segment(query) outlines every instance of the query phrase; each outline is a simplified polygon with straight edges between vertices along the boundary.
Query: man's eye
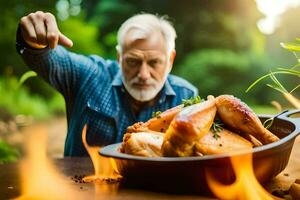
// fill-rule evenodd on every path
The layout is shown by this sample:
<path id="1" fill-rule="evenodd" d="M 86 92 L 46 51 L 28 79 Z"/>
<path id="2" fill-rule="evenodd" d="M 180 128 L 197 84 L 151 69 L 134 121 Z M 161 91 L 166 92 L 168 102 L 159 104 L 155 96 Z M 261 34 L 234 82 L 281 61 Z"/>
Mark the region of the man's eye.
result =
<path id="1" fill-rule="evenodd" d="M 141 62 L 137 59 L 127 59 L 126 61 L 127 65 L 132 66 L 138 66 L 140 63 Z"/>
<path id="2" fill-rule="evenodd" d="M 155 59 L 154 60 L 150 60 L 148 63 L 150 66 L 155 67 L 158 63 L 159 65 L 159 61 Z"/>

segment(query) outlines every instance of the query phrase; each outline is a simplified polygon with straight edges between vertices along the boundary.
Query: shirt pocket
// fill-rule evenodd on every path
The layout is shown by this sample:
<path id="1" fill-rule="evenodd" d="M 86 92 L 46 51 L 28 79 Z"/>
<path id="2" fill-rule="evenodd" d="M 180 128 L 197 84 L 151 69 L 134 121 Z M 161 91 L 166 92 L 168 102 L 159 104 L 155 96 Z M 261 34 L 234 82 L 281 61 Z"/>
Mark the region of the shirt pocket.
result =
<path id="1" fill-rule="evenodd" d="M 88 126 L 87 132 L 87 136 L 86 136 L 88 144 L 91 145 L 104 146 L 110 144 L 115 143 L 116 138 L 117 134 L 116 124 L 114 118 L 106 115 L 100 111 L 94 109 L 90 107 L 87 107 L 87 112 L 88 118 L 87 122 Z"/>

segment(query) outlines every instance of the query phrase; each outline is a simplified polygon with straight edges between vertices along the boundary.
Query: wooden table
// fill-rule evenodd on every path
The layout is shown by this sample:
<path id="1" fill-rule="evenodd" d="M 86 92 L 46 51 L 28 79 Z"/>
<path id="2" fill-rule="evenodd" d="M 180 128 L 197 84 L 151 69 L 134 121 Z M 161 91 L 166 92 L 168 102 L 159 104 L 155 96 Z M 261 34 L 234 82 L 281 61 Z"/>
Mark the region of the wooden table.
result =
<path id="1" fill-rule="evenodd" d="M 85 183 L 75 182 L 74 176 L 87 175 L 93 175 L 93 167 L 91 162 L 89 158 L 76 157 L 69 158 L 57 159 L 53 161 L 62 174 L 67 177 L 69 182 L 67 184 L 79 192 L 84 197 L 79 199 L 94 199 L 117 200 L 121 199 L 124 200 L 152 199 L 165 200 L 170 199 L 174 200 L 181 199 L 191 200 L 198 199 L 213 199 L 209 197 L 202 197 L 198 195 L 178 195 L 153 192 L 137 189 L 130 189 L 122 186 L 118 186 L 119 183 L 114 183 L 106 184 L 105 191 L 101 191 L 101 185 L 97 184 L 89 183 Z M 16 198 L 20 195 L 20 187 L 19 164 L 17 161 L 16 163 L 4 164 L 0 165 L 0 200 Z M 117 186 L 118 187 L 117 191 L 109 192 L 114 190 Z M 97 195 L 96 192 L 97 188 L 98 190 Z"/>
<path id="2" fill-rule="evenodd" d="M 282 172 L 271 181 L 266 187 L 267 190 L 271 192 L 276 191 L 284 191 L 286 194 L 292 184 L 296 179 L 300 179 L 300 136 L 298 136 L 295 141 L 290 157 L 289 162 L 287 166 L 283 172 Z M 288 200 L 290 197 L 288 194 L 286 197 Z"/>
<path id="3" fill-rule="evenodd" d="M 137 189 L 131 189 L 117 185 L 115 185 L 120 183 L 114 183 L 106 184 L 106 190 L 95 195 L 98 186 L 92 183 L 85 183 L 75 182 L 74 177 L 80 175 L 89 175 L 93 174 L 93 169 L 92 164 L 89 158 L 71 157 L 73 158 L 66 158 L 53 160 L 59 172 L 68 178 L 67 184 L 71 186 L 86 198 L 83 199 L 97 199 L 116 200 L 120 199 L 124 200 L 151 199 L 159 199 L 165 200 L 170 199 L 174 200 L 181 199 L 189 200 L 212 199 L 211 197 L 205 197 L 197 195 L 178 195 L 154 192 Z M 282 191 L 287 191 L 296 178 L 300 179 L 300 137 L 298 137 L 293 148 L 289 163 L 286 169 L 269 183 L 266 187 L 270 193 L 275 190 Z M 20 187 L 19 162 L 15 163 L 5 164 L 0 164 L 0 199 L 11 199 L 20 196 Z M 117 188 L 119 189 L 112 193 L 108 192 L 113 190 L 109 188 Z"/>

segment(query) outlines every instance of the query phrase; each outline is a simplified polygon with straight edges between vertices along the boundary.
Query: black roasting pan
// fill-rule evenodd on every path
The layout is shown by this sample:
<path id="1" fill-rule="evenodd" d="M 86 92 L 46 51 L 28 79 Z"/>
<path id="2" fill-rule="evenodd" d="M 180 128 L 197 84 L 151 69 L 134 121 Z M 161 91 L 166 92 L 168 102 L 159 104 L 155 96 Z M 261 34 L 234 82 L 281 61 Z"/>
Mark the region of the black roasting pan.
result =
<path id="1" fill-rule="evenodd" d="M 107 157 L 111 157 L 115 159 L 119 173 L 124 177 L 123 183 L 131 187 L 136 187 L 140 188 L 173 193 L 205 193 L 209 192 L 206 179 L 205 172 L 207 170 L 213 171 L 218 180 L 226 184 L 233 182 L 235 177 L 230 160 L 231 156 L 243 156 L 253 152 L 253 162 L 254 172 L 258 181 L 262 184 L 270 180 L 284 170 L 287 165 L 295 139 L 300 132 L 300 118 L 296 117 L 300 110 L 291 110 L 275 118 L 273 123 L 269 130 L 280 138 L 280 141 L 254 148 L 251 152 L 236 152 L 232 154 L 207 155 L 202 157 L 169 157 L 149 158 L 125 154 L 118 151 L 120 147 L 121 143 L 109 145 L 100 150 L 101 155 Z M 263 122 L 268 119 L 275 116 L 271 115 L 259 115 L 260 120 Z"/>

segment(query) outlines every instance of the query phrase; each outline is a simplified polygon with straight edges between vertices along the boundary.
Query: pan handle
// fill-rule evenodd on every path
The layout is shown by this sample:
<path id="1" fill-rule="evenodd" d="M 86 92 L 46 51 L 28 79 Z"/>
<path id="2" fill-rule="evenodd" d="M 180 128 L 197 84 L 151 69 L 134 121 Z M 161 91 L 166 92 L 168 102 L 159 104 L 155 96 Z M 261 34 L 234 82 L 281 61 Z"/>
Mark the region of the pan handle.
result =
<path id="1" fill-rule="evenodd" d="M 297 110 L 287 110 L 281 113 L 277 116 L 273 117 L 276 118 L 277 118 L 285 120 L 291 121 L 296 124 L 300 126 L 300 116 L 298 117 L 293 118 L 289 116 L 291 116 L 296 114 L 300 114 L 300 109 L 295 109 Z"/>

